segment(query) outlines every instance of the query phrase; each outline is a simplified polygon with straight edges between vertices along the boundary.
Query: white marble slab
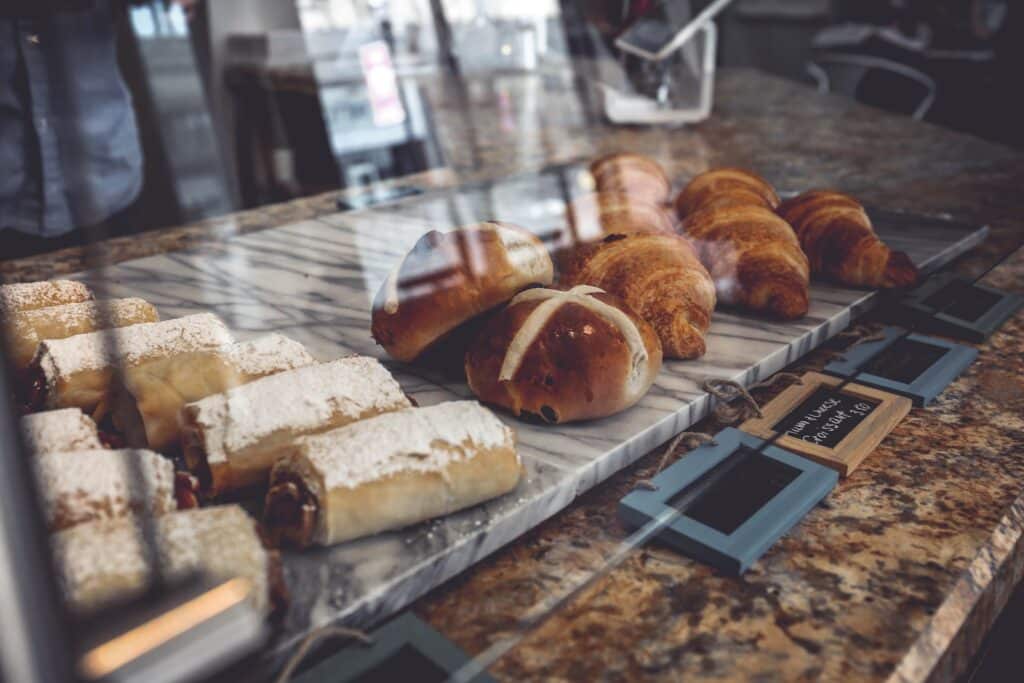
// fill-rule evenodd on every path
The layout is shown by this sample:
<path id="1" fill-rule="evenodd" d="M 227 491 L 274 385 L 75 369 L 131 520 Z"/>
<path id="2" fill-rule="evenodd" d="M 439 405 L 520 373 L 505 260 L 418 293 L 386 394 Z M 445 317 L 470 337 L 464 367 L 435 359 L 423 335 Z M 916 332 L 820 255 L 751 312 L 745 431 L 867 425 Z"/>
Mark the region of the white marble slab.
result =
<path id="1" fill-rule="evenodd" d="M 568 505 L 574 498 L 703 417 L 710 406 L 699 385 L 707 377 L 722 377 L 752 383 L 781 369 L 847 326 L 851 319 L 873 305 L 876 294 L 814 283 L 810 313 L 792 324 L 773 322 L 726 310 L 715 312 L 706 356 L 698 361 L 668 361 L 651 391 L 635 408 L 606 420 L 547 428 L 513 421 L 529 474 L 516 493 L 432 523 L 327 549 L 286 554 L 286 576 L 293 599 L 278 646 L 285 647 L 309 628 L 337 619 L 362 627 L 394 612 Z M 564 204 L 559 197 L 567 183 L 556 175 L 513 180 L 496 186 L 419 198 L 386 208 L 330 216 L 244 236 L 206 249 L 145 258 L 83 276 L 109 295 L 140 296 L 154 303 L 166 318 L 212 309 L 244 339 L 275 330 L 305 343 L 314 354 L 325 360 L 353 352 L 383 357 L 369 334 L 369 305 L 381 280 L 424 230 L 491 217 L 514 221 L 542 233 L 561 228 Z M 875 213 L 878 230 L 891 245 L 906 250 L 917 264 L 932 270 L 981 241 L 985 231 L 929 219 Z M 389 362 L 406 391 L 424 405 L 470 395 L 466 386 Z"/>

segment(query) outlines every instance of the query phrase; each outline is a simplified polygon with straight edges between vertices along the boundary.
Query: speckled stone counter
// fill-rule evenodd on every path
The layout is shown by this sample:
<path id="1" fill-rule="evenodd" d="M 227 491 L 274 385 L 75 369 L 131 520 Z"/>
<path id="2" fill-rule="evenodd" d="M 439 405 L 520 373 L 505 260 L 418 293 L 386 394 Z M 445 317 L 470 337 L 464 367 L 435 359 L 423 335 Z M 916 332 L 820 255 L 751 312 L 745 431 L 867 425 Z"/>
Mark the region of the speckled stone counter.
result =
<path id="1" fill-rule="evenodd" d="M 984 346 L 979 360 L 928 409 L 915 409 L 861 467 L 741 579 L 726 578 L 655 544 L 628 552 L 618 565 L 550 612 L 536 627 L 521 633 L 520 621 L 563 591 L 589 579 L 612 556 L 627 533 L 616 519 L 616 501 L 656 467 L 661 453 L 653 453 L 588 493 L 564 512 L 416 603 L 415 611 L 474 656 L 509 636 L 515 644 L 489 668 L 496 677 L 509 680 L 725 679 L 942 680 L 962 669 L 1024 570 L 1024 318 L 1020 314 Z M 1014 254 L 987 279 L 1000 287 L 1024 290 L 1024 157 L 1003 147 L 868 108 L 745 69 L 720 72 L 713 119 L 694 127 L 675 131 L 612 127 L 592 119 L 573 99 L 573 90 L 543 77 L 509 75 L 457 84 L 445 81 L 425 85 L 448 167 L 406 180 L 433 191 L 524 173 L 618 149 L 656 155 L 678 182 L 711 166 L 734 165 L 753 167 L 785 190 L 832 184 L 878 206 L 953 216 L 992 226 L 988 240 L 952 266 L 973 275 Z M 119 262 L 223 239 L 334 212 L 336 192 L 110 242 L 98 249 L 99 261 Z M 88 264 L 81 250 L 0 264 L 0 278 L 9 281 L 38 279 L 81 270 Z M 821 368 L 827 355 L 820 351 L 801 361 L 799 369 Z M 717 425 L 703 423 L 696 429 L 715 432 Z"/>
<path id="2" fill-rule="evenodd" d="M 915 408 L 866 461 L 741 578 L 727 577 L 654 542 L 628 551 L 620 564 L 605 572 L 605 564 L 618 553 L 630 531 L 616 519 L 616 503 L 640 481 L 653 476 L 662 456 L 657 451 L 580 498 L 573 507 L 416 604 L 416 612 L 474 656 L 508 637 L 516 644 L 489 668 L 501 680 L 949 680 L 964 668 L 1024 569 L 1024 310 L 981 347 L 980 358 L 928 408 Z M 820 369 L 834 353 L 878 327 L 868 320 L 842 342 L 831 342 L 787 370 L 797 372 Z M 1024 292 L 1024 251 L 1019 251 L 984 282 Z M 521 622 L 554 603 L 547 616 L 525 630 Z M 782 384 L 753 393 L 763 404 L 784 388 Z M 723 425 L 709 418 L 690 430 L 715 433 Z M 582 585 L 584 590 L 564 601 L 557 599 Z"/>

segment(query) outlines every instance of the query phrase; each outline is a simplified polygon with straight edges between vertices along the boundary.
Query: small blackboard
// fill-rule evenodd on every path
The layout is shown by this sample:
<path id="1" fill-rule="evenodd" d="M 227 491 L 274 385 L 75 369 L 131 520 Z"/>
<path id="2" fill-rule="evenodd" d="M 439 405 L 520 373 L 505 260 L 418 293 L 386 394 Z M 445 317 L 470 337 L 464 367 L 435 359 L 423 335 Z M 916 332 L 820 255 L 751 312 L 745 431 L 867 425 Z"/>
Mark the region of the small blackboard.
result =
<path id="1" fill-rule="evenodd" d="M 898 327 L 886 327 L 883 339 L 856 345 L 845 352 L 842 359 L 829 363 L 825 368 L 825 372 L 842 377 L 855 377 L 857 382 L 908 397 L 918 406 L 927 405 L 966 369 L 979 356 L 976 349 L 942 339 L 908 332 Z"/>
<path id="2" fill-rule="evenodd" d="M 897 314 L 903 319 L 914 323 L 914 327 L 924 331 L 956 337 L 979 343 L 984 341 L 1024 304 L 1024 295 L 1008 293 L 963 279 L 952 274 L 931 277 L 916 289 L 906 295 L 897 310 Z"/>
<path id="3" fill-rule="evenodd" d="M 472 661 L 464 652 L 409 611 L 382 626 L 370 634 L 371 644 L 367 646 L 356 644 L 341 650 L 292 680 L 296 683 L 389 683 L 393 681 L 414 681 L 425 683 L 441 683 L 448 680 L 457 672 L 466 673 L 471 670 L 465 666 Z M 493 678 L 484 672 L 466 675 L 464 680 L 476 683 L 493 683 Z"/>
<path id="4" fill-rule="evenodd" d="M 762 409 L 762 417 L 749 420 L 741 426 L 742 430 L 765 439 L 781 434 L 776 443 L 781 447 L 806 456 L 836 469 L 844 476 L 852 472 L 867 455 L 873 451 L 910 410 L 912 404 L 909 399 L 857 383 L 848 384 L 837 390 L 841 380 L 817 373 L 805 373 L 802 384 L 789 387 Z"/>
<path id="5" fill-rule="evenodd" d="M 924 341 L 903 337 L 898 339 L 890 346 L 863 365 L 862 372 L 906 384 L 911 383 L 926 372 L 949 352 L 948 348 Z"/>
<path id="6" fill-rule="evenodd" d="M 620 501 L 619 516 L 628 526 L 635 527 L 656 524 L 664 527 L 655 537 L 692 557 L 734 575 L 742 573 L 835 487 L 838 474 L 833 470 L 733 428 L 726 428 L 714 436 L 714 443 L 697 448 L 654 478 L 655 490 L 636 489 Z"/>
<path id="7" fill-rule="evenodd" d="M 819 386 L 785 417 L 772 427 L 774 432 L 783 432 L 788 436 L 816 445 L 834 449 L 860 424 L 877 408 L 880 402 L 839 390 L 827 385 Z"/>
<path id="8" fill-rule="evenodd" d="M 782 491 L 800 474 L 800 470 L 775 459 L 766 457 L 746 446 L 740 446 L 702 479 L 692 484 L 671 499 L 668 504 L 689 517 L 726 535 L 732 534 L 737 528 L 747 521 L 770 500 Z"/>

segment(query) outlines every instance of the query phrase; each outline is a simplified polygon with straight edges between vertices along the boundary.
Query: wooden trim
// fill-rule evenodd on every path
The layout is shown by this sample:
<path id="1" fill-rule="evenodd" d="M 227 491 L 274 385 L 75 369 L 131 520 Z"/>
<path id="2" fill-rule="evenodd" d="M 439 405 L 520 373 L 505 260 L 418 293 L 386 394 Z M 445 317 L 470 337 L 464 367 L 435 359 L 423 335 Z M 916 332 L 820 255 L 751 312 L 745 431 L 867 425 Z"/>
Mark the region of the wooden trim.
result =
<path id="1" fill-rule="evenodd" d="M 861 422 L 834 448 L 808 443 L 800 439 L 784 435 L 773 443 L 784 449 L 804 455 L 815 461 L 838 470 L 844 477 L 856 469 L 866 456 L 874 451 L 885 437 L 910 411 L 912 404 L 910 399 L 856 383 L 849 383 L 840 392 L 880 402 L 873 412 Z M 808 372 L 802 376 L 803 384 L 790 386 L 761 410 L 763 417 L 749 420 L 741 425 L 741 430 L 764 439 L 772 439 L 775 435 L 772 427 L 786 416 L 805 399 L 822 385 L 837 386 L 844 380 L 815 372 Z"/>

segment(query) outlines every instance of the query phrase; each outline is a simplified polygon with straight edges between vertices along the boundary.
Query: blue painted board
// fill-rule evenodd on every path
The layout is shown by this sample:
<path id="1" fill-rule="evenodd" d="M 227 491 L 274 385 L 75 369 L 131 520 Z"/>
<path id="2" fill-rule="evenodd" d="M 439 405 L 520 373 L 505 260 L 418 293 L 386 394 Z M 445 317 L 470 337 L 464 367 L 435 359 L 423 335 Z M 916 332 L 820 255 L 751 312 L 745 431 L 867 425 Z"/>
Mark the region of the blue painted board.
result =
<path id="1" fill-rule="evenodd" d="M 904 336 L 906 330 L 893 326 L 884 328 L 884 339 L 859 344 L 844 352 L 843 357 L 824 366 L 825 372 L 843 378 L 856 377 L 857 382 L 911 398 L 916 406 L 928 405 L 977 358 L 979 350 L 943 339 L 914 333 Z M 902 358 L 907 374 L 900 374 L 898 367 Z M 917 367 L 923 367 L 923 371 L 917 372 Z"/>
<path id="2" fill-rule="evenodd" d="M 356 644 L 345 648 L 293 679 L 294 683 L 357 683 L 361 681 L 374 682 L 396 680 L 414 680 L 420 683 L 446 682 L 471 659 L 459 648 L 411 612 L 405 612 L 369 634 L 371 645 Z M 462 679 L 474 683 L 493 683 L 494 679 L 485 672 L 480 672 Z"/>
<path id="3" fill-rule="evenodd" d="M 951 273 L 931 277 L 906 295 L 900 303 L 898 310 L 905 312 L 915 328 L 925 331 L 964 339 L 980 344 L 1004 324 L 1006 320 L 1024 305 L 1024 295 L 1009 293 L 975 283 Z"/>
<path id="4" fill-rule="evenodd" d="M 723 470 L 743 447 L 756 450 L 764 445 L 764 440 L 729 427 L 715 435 L 714 443 L 699 447 L 662 472 L 653 480 L 656 490 L 634 490 L 620 501 L 619 516 L 628 526 L 639 527 L 652 523 L 665 523 L 665 528 L 657 534 L 657 538 L 699 561 L 709 564 L 728 574 L 739 575 L 751 566 L 779 538 L 786 533 L 836 486 L 839 477 L 836 471 L 773 445 L 756 454 L 747 456 L 770 459 L 773 468 L 795 474 L 788 484 L 728 533 L 722 532 L 723 524 L 714 522 L 715 513 L 706 511 L 709 507 L 727 511 L 724 516 L 728 519 L 728 508 L 742 506 L 747 491 L 712 490 L 717 500 L 708 501 L 708 489 L 698 494 L 694 503 L 680 512 L 672 505 L 678 496 L 690 490 L 698 490 L 712 478 L 729 476 Z"/>

